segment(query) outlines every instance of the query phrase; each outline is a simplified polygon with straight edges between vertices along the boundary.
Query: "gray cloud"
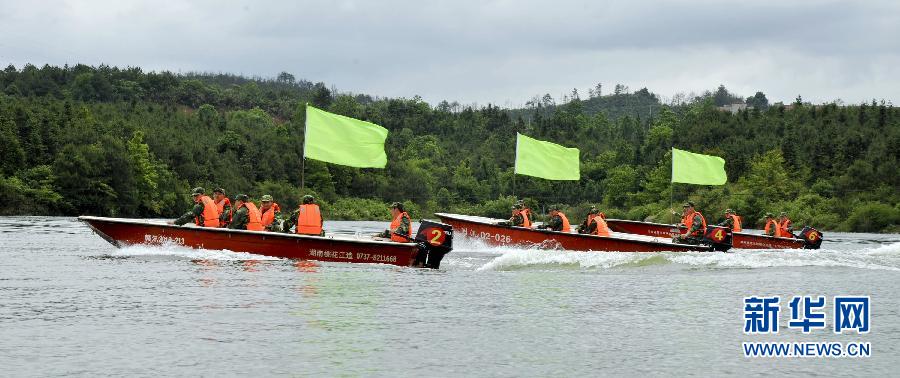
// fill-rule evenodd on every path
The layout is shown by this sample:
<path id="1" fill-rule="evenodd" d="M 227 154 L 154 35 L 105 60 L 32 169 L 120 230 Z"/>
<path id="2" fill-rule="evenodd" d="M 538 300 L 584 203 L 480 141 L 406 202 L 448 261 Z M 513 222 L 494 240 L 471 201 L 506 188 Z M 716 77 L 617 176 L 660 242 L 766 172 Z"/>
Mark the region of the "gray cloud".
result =
<path id="1" fill-rule="evenodd" d="M 898 101 L 900 93 L 892 79 L 900 76 L 900 3 L 890 1 L 759 1 L 742 3 L 694 0 L 585 2 L 555 1 L 322 1 L 222 2 L 88 1 L 34 2 L 0 1 L 0 63 L 25 64 L 102 63 L 159 70 L 228 72 L 271 77 L 284 70 L 298 77 L 335 84 L 340 90 L 401 97 L 420 95 L 432 103 L 443 99 L 519 106 L 535 94 L 548 93 L 557 96 L 576 87 L 583 91 L 600 81 L 608 87 L 621 82 L 635 89 L 645 86 L 662 95 L 711 89 L 720 83 L 745 96 L 762 89 L 772 100 L 791 101 L 798 93 L 815 102 L 838 99 L 856 103 L 874 98 Z"/>

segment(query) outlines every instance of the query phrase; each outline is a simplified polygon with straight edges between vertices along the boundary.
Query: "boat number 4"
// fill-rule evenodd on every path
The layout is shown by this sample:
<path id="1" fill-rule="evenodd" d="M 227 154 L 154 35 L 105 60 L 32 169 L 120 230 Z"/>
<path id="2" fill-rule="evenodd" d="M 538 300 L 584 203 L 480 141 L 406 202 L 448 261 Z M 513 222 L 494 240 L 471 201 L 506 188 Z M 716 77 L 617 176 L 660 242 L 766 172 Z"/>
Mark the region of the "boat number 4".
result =
<path id="1" fill-rule="evenodd" d="M 715 233 L 713 235 L 713 239 L 718 242 L 719 242 L 723 241 L 725 237 L 724 233 L 722 229 L 717 229 Z"/>

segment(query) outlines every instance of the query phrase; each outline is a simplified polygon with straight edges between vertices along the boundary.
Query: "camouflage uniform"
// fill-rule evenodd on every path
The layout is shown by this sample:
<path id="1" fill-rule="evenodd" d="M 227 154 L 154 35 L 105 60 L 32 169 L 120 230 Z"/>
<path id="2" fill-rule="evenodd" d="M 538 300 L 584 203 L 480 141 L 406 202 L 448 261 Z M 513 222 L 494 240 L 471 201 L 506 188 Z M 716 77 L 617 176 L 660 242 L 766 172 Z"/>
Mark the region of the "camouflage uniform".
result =
<path id="1" fill-rule="evenodd" d="M 555 231 L 562 231 L 563 227 L 563 223 L 562 219 L 559 215 L 551 216 L 551 219 L 545 224 L 538 227 L 541 229 L 549 229 Z"/>
<path id="2" fill-rule="evenodd" d="M 769 228 L 768 232 L 766 232 L 764 227 L 764 234 L 768 236 L 775 236 L 776 231 L 778 227 L 778 223 L 777 219 L 774 218 L 774 215 L 770 213 L 766 213 L 765 216 L 765 225 L 767 225 L 771 220 L 774 224 Z"/>
<path id="3" fill-rule="evenodd" d="M 200 202 L 196 202 L 193 208 L 175 220 L 173 224 L 181 226 L 185 224 L 194 222 L 195 218 L 198 219 L 200 224 L 203 224 L 204 222 L 203 212 L 205 207 L 202 201 Z M 192 195 L 203 195 L 203 189 L 198 187 L 192 191 Z"/>
<path id="4" fill-rule="evenodd" d="M 726 227 L 730 229 L 732 229 L 734 228 L 734 224 L 733 219 L 734 218 L 726 216 L 725 220 L 718 224 L 720 226 Z"/>
<path id="5" fill-rule="evenodd" d="M 691 228 L 687 232 L 686 234 L 680 235 L 673 238 L 673 242 L 687 244 L 701 244 L 703 241 L 703 235 L 706 230 L 701 230 L 703 226 L 702 222 L 703 222 L 702 218 L 699 213 L 695 212 Z M 693 235 L 696 231 L 700 231 L 700 237 L 690 236 L 685 235 Z"/>
<path id="6" fill-rule="evenodd" d="M 404 235 L 404 236 L 408 235 L 411 228 L 411 222 L 408 216 L 402 216 L 400 220 L 400 225 L 396 229 L 392 230 L 387 230 L 381 233 L 379 236 L 385 238 L 390 238 L 392 233 L 397 234 Z"/>
<path id="7" fill-rule="evenodd" d="M 596 224 L 594 224 L 593 219 L 599 212 L 595 207 L 592 207 L 587 215 L 585 219 L 578 227 L 577 232 L 581 234 L 589 234 L 596 230 Z M 593 227 L 590 226 L 593 225 Z"/>
<path id="8" fill-rule="evenodd" d="M 513 214 L 509 220 L 509 225 L 513 226 L 522 227 L 524 226 L 524 218 L 521 212 L 522 211 L 517 211 Z"/>
<path id="9" fill-rule="evenodd" d="M 237 229 L 246 230 L 247 226 L 249 222 L 249 211 L 247 207 L 243 206 L 234 211 L 231 223 L 227 224 L 229 229 Z"/>

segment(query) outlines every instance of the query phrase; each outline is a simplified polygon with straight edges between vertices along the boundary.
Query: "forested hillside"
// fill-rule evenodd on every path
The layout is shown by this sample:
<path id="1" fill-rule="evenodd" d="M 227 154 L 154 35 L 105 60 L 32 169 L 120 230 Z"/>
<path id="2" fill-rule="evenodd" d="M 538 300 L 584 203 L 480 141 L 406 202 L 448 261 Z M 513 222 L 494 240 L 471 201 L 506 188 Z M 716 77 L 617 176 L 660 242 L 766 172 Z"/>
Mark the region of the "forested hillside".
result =
<path id="1" fill-rule="evenodd" d="M 220 74 L 171 74 L 103 66 L 9 67 L 0 72 L 0 214 L 87 214 L 141 217 L 172 217 L 190 206 L 189 188 L 223 186 L 231 196 L 243 192 L 255 197 L 271 193 L 283 206 L 294 207 L 303 193 L 314 193 L 321 199 L 326 216 L 333 219 L 386 218 L 385 202 L 406 201 L 420 218 L 434 211 L 453 211 L 506 217 L 514 197 L 526 197 L 537 210 L 553 202 L 568 205 L 574 221 L 592 203 L 614 217 L 665 220 L 672 201 L 692 199 L 710 220 L 718 221 L 724 208 L 732 208 L 745 217 L 745 223 L 759 225 L 764 212 L 788 211 L 797 224 L 811 224 L 825 230 L 900 231 L 900 110 L 878 101 L 852 106 L 803 104 L 775 105 L 732 114 L 718 110 L 715 95 L 700 96 L 677 105 L 664 106 L 646 89 L 629 95 L 660 104 L 645 113 L 613 112 L 623 93 L 570 98 L 564 103 L 510 110 L 488 105 L 475 108 L 442 103 L 432 106 L 418 99 L 387 99 L 337 93 L 324 84 L 298 80 L 286 72 L 271 80 Z M 305 103 L 341 114 L 374 122 L 391 130 L 387 142 L 388 166 L 385 170 L 348 168 L 314 161 L 306 161 L 306 189 L 299 189 Z M 515 132 L 581 149 L 582 179 L 577 182 L 557 182 L 512 175 Z M 722 187 L 670 186 L 670 148 L 674 147 L 725 158 L 730 183 Z"/>

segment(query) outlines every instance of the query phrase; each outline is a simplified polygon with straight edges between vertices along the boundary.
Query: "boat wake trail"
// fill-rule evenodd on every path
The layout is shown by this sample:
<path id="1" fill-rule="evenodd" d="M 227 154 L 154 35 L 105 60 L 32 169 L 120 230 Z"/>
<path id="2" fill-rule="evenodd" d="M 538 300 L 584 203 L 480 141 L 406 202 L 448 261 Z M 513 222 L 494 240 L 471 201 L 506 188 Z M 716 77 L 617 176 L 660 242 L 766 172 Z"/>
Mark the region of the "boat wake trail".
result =
<path id="1" fill-rule="evenodd" d="M 731 253 L 707 252 L 671 252 L 653 253 L 553 251 L 522 249 L 506 249 L 490 248 L 492 253 L 495 249 L 502 253 L 476 270 L 496 271 L 530 269 L 589 269 L 634 268 L 665 265 L 673 265 L 694 268 L 723 269 L 760 269 L 764 268 L 816 266 L 821 267 L 846 267 L 862 269 L 900 271 L 900 243 L 893 243 L 876 247 L 853 250 L 736 250 Z"/>
<path id="2" fill-rule="evenodd" d="M 173 244 L 164 244 L 159 246 L 137 245 L 128 246 L 118 249 L 109 256 L 114 257 L 134 257 L 151 259 L 155 258 L 185 260 L 210 260 L 233 261 L 258 260 L 280 260 L 279 258 L 240 252 L 235 252 L 224 250 L 217 250 L 195 249 Z"/>

